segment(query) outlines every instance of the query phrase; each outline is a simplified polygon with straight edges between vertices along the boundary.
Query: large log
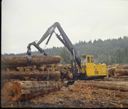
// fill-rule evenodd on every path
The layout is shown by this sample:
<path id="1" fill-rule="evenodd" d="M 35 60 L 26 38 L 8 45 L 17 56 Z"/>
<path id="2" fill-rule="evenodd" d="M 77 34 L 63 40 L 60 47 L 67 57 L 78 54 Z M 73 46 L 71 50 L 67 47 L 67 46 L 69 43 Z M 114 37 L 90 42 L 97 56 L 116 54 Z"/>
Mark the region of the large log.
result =
<path id="1" fill-rule="evenodd" d="M 1 90 L 2 96 L 2 103 L 6 103 L 10 101 L 18 101 L 31 99 L 31 98 L 42 95 L 47 94 L 53 91 L 58 90 L 63 86 L 63 83 L 60 81 L 7 81 L 9 82 L 5 82 L 2 88 L 2 92 Z"/>
<path id="2" fill-rule="evenodd" d="M 128 69 L 128 64 L 120 64 L 122 65 L 118 65 L 117 68 L 122 69 Z"/>
<path id="3" fill-rule="evenodd" d="M 30 57 L 26 56 L 28 55 L 23 56 L 13 55 L 15 56 L 11 55 L 13 56 L 2 56 L 2 67 L 14 67 L 23 66 L 32 65 L 36 65 L 51 64 L 55 64 L 60 62 L 61 58 L 58 56 L 50 56 L 38 55 L 34 55 Z"/>
<path id="4" fill-rule="evenodd" d="M 128 76 L 128 69 L 115 68 L 110 68 L 108 69 L 109 75 L 110 76 L 116 77 L 121 76 Z"/>
<path id="5" fill-rule="evenodd" d="M 55 72 L 49 71 L 30 71 L 26 72 L 14 71 L 8 71 L 4 72 L 3 70 L 2 74 L 2 78 L 5 79 L 11 79 L 26 80 L 60 80 L 60 72 L 58 71 L 53 71 Z"/>
<path id="6" fill-rule="evenodd" d="M 121 69 L 117 68 L 119 69 L 115 69 L 115 72 L 116 76 L 125 76 L 123 75 L 127 76 L 126 75 L 128 76 L 128 69 Z"/>
<path id="7" fill-rule="evenodd" d="M 128 91 L 128 82 L 122 81 L 94 81 L 90 82 L 86 82 L 86 84 L 91 86 L 105 89 L 114 90 L 127 91 Z"/>

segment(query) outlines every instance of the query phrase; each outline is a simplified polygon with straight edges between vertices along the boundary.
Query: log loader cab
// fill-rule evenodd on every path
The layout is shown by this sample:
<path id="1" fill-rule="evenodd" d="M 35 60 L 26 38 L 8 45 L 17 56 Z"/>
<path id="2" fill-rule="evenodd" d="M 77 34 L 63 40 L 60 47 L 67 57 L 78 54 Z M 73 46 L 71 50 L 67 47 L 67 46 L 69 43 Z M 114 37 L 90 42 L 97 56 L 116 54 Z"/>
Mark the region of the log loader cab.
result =
<path id="1" fill-rule="evenodd" d="M 100 78 L 107 76 L 107 68 L 106 64 L 102 64 L 98 63 L 100 64 L 95 64 L 94 61 L 93 55 L 83 55 L 82 57 L 84 58 L 84 62 L 83 60 L 81 67 L 82 66 L 81 72 L 82 74 L 82 78 L 85 77 L 85 79 Z"/>

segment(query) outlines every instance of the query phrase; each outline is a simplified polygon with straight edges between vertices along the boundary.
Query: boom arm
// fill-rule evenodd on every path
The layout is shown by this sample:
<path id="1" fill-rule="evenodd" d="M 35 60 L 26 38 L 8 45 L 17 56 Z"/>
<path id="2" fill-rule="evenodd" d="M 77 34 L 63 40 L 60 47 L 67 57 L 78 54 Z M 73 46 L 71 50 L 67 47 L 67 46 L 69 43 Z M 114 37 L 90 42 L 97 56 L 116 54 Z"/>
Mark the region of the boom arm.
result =
<path id="1" fill-rule="evenodd" d="M 75 48 L 74 49 L 73 45 L 64 31 L 61 26 L 58 22 L 55 22 L 53 25 L 48 28 L 48 29 L 37 43 L 35 42 L 30 43 L 27 48 L 28 48 L 27 54 L 30 55 L 31 55 L 31 45 L 35 46 L 42 54 L 43 52 L 45 56 L 46 54 L 43 49 L 39 47 L 40 44 L 48 37 L 49 37 L 46 43 L 47 45 L 53 33 L 55 33 L 58 39 L 63 43 L 65 47 L 69 50 L 73 57 L 73 61 L 74 65 L 72 66 L 75 66 L 76 69 L 76 63 L 80 69 L 81 67 L 81 61 L 80 57 L 79 57 L 77 52 Z M 60 35 L 58 35 L 55 31 L 56 27 L 59 31 L 60 33 Z M 74 72 L 76 72 L 75 70 Z"/>

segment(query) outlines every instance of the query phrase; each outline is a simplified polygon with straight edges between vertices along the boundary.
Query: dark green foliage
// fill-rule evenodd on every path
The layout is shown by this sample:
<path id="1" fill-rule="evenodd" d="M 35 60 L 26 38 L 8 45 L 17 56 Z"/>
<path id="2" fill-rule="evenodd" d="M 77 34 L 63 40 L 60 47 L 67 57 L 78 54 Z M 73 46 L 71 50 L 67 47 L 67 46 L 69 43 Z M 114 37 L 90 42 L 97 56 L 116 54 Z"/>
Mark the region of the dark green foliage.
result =
<path id="1" fill-rule="evenodd" d="M 104 41 L 100 39 L 92 41 L 87 42 L 83 41 L 79 41 L 79 43 L 76 43 L 74 46 L 77 50 L 81 57 L 82 54 L 90 54 L 94 55 L 95 62 L 98 63 L 114 64 L 115 63 L 128 63 L 128 37 L 124 37 L 122 38 L 114 39 L 110 39 L 104 40 Z M 54 53 L 54 55 L 59 55 L 63 57 L 64 59 L 64 63 L 69 63 L 70 55 L 68 54 L 70 54 L 66 49 L 62 48 L 54 48 L 49 50 L 53 51 L 50 53 Z"/>
<path id="2" fill-rule="evenodd" d="M 126 37 L 115 39 L 110 39 L 104 40 L 104 41 L 100 39 L 92 41 L 87 42 L 83 41 L 80 41 L 74 45 L 74 46 L 78 52 L 78 53 L 81 57 L 82 54 L 90 54 L 94 55 L 94 59 L 96 63 L 102 63 L 111 64 L 118 63 L 122 64 L 123 62 L 123 64 L 127 63 L 128 65 L 128 37 L 124 36 Z M 58 55 L 62 56 L 64 60 L 63 61 L 62 63 L 69 63 L 71 58 L 71 55 L 68 50 L 64 47 L 54 47 L 50 49 L 49 49 L 44 50 L 50 55 Z M 34 52 L 34 54 L 39 54 L 36 52 Z"/>
<path id="3" fill-rule="evenodd" d="M 64 47 L 64 48 L 61 49 L 61 53 L 60 56 L 63 57 L 62 63 L 67 64 L 65 63 L 70 63 L 71 62 L 70 59 L 71 61 L 71 56 L 69 55 L 71 55 L 68 50 Z"/>
<path id="4" fill-rule="evenodd" d="M 115 63 L 128 63 L 128 37 L 122 37 L 124 38 L 112 39 L 104 40 L 104 41 L 100 39 L 98 40 L 96 40 L 91 43 L 89 42 L 91 41 L 87 42 L 80 42 L 74 46 L 78 49 L 78 50 L 80 54 L 90 54 L 94 55 L 95 62 L 100 63 L 112 64 Z"/>

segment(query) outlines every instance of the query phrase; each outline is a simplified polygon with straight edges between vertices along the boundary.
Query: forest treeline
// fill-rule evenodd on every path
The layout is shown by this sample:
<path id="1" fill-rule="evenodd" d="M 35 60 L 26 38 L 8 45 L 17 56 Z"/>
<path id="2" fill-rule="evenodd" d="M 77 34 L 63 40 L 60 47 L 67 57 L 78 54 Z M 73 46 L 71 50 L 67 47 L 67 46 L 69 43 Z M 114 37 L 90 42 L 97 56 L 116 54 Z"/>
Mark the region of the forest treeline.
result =
<path id="1" fill-rule="evenodd" d="M 112 39 L 102 40 L 100 39 L 92 41 L 87 41 L 89 42 L 83 41 L 79 41 L 78 43 L 74 44 L 74 46 L 78 52 L 78 53 L 80 57 L 84 54 L 90 54 L 94 56 L 95 63 L 100 63 L 113 64 L 117 63 L 121 64 L 125 64 L 127 63 L 128 65 L 128 37 L 126 36 L 122 37 L 124 38 Z M 50 55 L 59 55 L 63 58 L 62 63 L 70 63 L 71 55 L 69 51 L 68 52 L 67 48 L 63 47 L 54 47 L 52 48 L 47 49 L 44 51 Z M 33 54 L 38 54 L 38 52 L 34 52 Z"/>
<path id="2" fill-rule="evenodd" d="M 74 46 L 78 52 L 78 53 L 81 57 L 84 54 L 90 54 L 94 56 L 94 59 L 96 63 L 100 63 L 113 64 L 117 63 L 122 64 L 128 63 L 128 37 L 124 36 L 126 37 L 121 38 L 121 37 L 117 39 L 112 39 L 102 40 L 100 39 L 92 41 L 87 42 L 85 41 L 80 41 L 74 45 Z M 70 55 L 69 51 L 64 47 L 54 47 L 51 49 L 46 50 L 46 52 L 52 55 L 58 55 L 62 56 L 64 60 L 62 61 L 65 63 L 69 63 L 70 61 L 71 56 Z"/>

